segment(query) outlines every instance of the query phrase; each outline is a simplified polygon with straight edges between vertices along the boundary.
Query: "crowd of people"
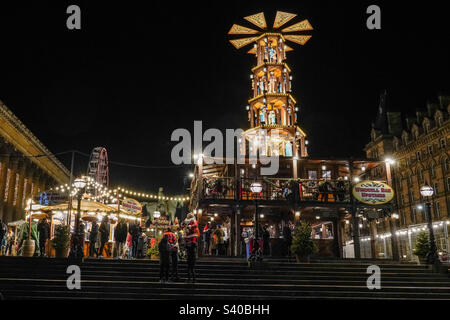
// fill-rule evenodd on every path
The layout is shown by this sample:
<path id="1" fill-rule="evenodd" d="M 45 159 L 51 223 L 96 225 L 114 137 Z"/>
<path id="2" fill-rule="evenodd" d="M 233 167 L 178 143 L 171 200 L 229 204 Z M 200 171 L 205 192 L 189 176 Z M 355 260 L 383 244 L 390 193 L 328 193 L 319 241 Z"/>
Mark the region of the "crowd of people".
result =
<path id="1" fill-rule="evenodd" d="M 211 222 L 208 222 L 203 229 L 202 240 L 202 255 L 222 256 L 226 255 L 228 250 L 229 242 L 229 232 L 228 228 L 224 225 L 218 224 L 212 225 Z"/>

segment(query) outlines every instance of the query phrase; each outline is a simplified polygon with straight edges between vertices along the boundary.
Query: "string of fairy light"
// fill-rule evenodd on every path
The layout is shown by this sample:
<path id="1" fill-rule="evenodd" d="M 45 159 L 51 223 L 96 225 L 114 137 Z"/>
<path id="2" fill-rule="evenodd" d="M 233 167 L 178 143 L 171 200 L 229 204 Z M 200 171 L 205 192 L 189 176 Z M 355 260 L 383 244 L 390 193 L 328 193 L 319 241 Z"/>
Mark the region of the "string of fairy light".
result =
<path id="1" fill-rule="evenodd" d="M 96 201 L 113 203 L 117 203 L 118 199 L 122 200 L 128 197 L 132 196 L 138 198 L 139 200 L 146 199 L 178 201 L 184 202 L 189 200 L 189 196 L 168 196 L 145 192 L 131 190 L 120 186 L 116 188 L 109 188 L 97 182 L 91 177 L 84 177 L 86 184 L 85 190 L 89 201 Z M 75 184 L 72 184 L 72 188 L 73 189 L 69 188 L 69 184 L 65 184 L 53 188 L 57 191 L 61 193 L 68 193 L 72 190 L 69 196 L 73 197 L 77 195 L 80 190 L 76 188 Z"/>

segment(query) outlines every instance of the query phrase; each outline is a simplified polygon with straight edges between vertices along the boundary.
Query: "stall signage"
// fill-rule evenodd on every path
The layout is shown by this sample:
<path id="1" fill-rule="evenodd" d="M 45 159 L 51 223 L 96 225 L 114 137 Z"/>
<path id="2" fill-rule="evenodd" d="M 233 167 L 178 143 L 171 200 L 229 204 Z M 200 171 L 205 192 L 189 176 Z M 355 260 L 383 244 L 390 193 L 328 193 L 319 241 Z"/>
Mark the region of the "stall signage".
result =
<path id="1" fill-rule="evenodd" d="M 371 205 L 375 205 L 384 204 L 389 202 L 393 199 L 394 195 L 394 190 L 390 186 L 385 183 L 378 181 L 363 181 L 356 184 L 353 188 L 353 196 L 359 201 L 363 203 Z"/>
<path id="2" fill-rule="evenodd" d="M 170 221 L 164 216 L 160 216 L 162 217 L 156 218 L 154 219 L 152 224 L 158 227 L 163 226 L 168 226 L 170 225 Z"/>
<path id="3" fill-rule="evenodd" d="M 67 195 L 63 194 L 60 193 L 56 191 L 51 190 L 49 191 L 45 191 L 34 197 L 35 202 L 45 206 L 54 205 L 64 202 L 68 200 Z"/>
<path id="4" fill-rule="evenodd" d="M 131 212 L 138 213 L 140 213 L 142 210 L 142 206 L 137 200 L 129 198 L 127 198 L 122 201 L 122 207 Z"/>

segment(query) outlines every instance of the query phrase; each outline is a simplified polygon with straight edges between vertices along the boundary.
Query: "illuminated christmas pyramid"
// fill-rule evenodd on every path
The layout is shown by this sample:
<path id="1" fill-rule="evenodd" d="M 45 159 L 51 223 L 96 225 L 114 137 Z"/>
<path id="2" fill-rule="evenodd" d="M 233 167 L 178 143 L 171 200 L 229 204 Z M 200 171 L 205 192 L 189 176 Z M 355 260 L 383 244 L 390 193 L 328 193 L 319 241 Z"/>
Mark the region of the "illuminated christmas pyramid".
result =
<path id="1" fill-rule="evenodd" d="M 245 138 L 248 142 L 250 153 L 255 148 L 259 148 L 263 155 L 293 157 L 307 157 L 306 134 L 297 124 L 297 114 L 299 110 L 297 103 L 291 94 L 292 89 L 291 80 L 291 70 L 285 61 L 287 52 L 294 50 L 286 44 L 286 40 L 303 45 L 310 39 L 311 35 L 293 34 L 298 32 L 314 30 L 308 20 L 304 20 L 279 30 L 298 15 L 284 12 L 277 11 L 273 27 L 269 30 L 263 13 L 254 14 L 243 18 L 262 30 L 256 30 L 235 24 L 231 28 L 228 34 L 233 35 L 251 35 L 251 37 L 229 40 L 238 49 L 253 43 L 253 47 L 247 52 L 256 56 L 256 66 L 251 69 L 252 96 L 247 107 L 250 127 L 244 134 Z M 260 129 L 266 130 L 266 134 L 262 134 Z"/>

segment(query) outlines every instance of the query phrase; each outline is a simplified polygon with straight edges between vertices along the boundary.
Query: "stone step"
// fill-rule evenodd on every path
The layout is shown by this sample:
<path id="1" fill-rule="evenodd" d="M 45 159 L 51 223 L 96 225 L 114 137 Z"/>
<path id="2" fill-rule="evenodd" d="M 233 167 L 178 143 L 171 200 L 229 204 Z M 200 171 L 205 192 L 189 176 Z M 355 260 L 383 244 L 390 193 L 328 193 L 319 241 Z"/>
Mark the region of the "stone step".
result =
<path id="1" fill-rule="evenodd" d="M 39 288 L 22 290 L 18 289 L 5 290 L 2 292 L 6 300 L 15 296 L 18 297 L 22 296 L 53 297 L 58 297 L 62 299 L 69 297 L 105 299 L 119 298 L 124 299 L 190 299 L 194 300 L 199 299 L 267 299 L 282 299 L 295 298 L 300 299 L 304 297 L 338 297 L 350 299 L 358 298 L 373 299 L 381 298 L 402 299 L 428 299 L 439 300 L 443 299 L 450 300 L 450 293 L 410 292 L 394 292 L 372 291 L 363 292 L 359 291 L 311 290 L 286 290 L 281 292 L 278 290 L 244 290 L 228 289 L 216 290 L 196 288 L 191 288 L 184 292 L 177 288 L 157 288 L 153 287 L 144 292 L 133 291 L 127 292 L 98 289 L 76 290 L 55 290 L 47 291 Z"/>
<path id="2" fill-rule="evenodd" d="M 240 283 L 220 283 L 214 282 L 214 279 L 198 279 L 195 288 L 216 290 L 231 289 L 238 291 L 249 290 L 257 291 L 268 290 L 277 290 L 281 291 L 290 290 L 315 290 L 320 291 L 324 290 L 341 291 L 359 291 L 366 292 L 371 291 L 367 288 L 366 283 L 314 283 L 310 282 L 298 283 L 291 283 L 288 285 L 276 283 L 270 284 L 266 282 L 253 284 L 250 286 L 245 286 Z M 146 291 L 150 288 L 179 288 L 180 292 L 184 290 L 190 290 L 192 285 L 182 282 L 174 282 L 162 285 L 160 285 L 158 277 L 148 281 L 142 282 L 113 281 L 109 280 L 102 281 L 90 280 L 82 280 L 81 285 L 83 290 L 89 290 L 94 287 L 98 290 L 131 291 Z M 62 289 L 66 290 L 66 280 L 44 280 L 42 279 L 38 281 L 26 280 L 20 280 L 0 281 L 2 290 L 13 289 L 45 289 L 49 290 Z M 410 286 L 403 283 L 398 283 L 394 285 L 382 282 L 381 292 L 427 292 L 446 293 L 450 294 L 450 283 L 445 286 L 436 286 L 433 284 L 425 284 L 421 286 L 414 285 Z"/>

